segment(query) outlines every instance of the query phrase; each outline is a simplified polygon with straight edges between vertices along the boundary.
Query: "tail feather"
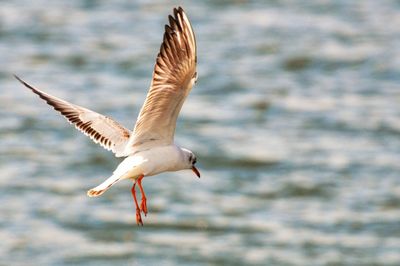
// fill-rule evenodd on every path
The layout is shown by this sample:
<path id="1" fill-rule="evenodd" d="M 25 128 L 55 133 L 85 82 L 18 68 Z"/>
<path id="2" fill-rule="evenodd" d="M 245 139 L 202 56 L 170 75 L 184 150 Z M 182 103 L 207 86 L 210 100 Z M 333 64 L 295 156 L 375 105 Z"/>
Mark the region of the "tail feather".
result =
<path id="1" fill-rule="evenodd" d="M 119 181 L 124 179 L 131 178 L 140 174 L 137 166 L 143 162 L 143 159 L 140 157 L 130 156 L 120 163 L 113 173 L 113 175 L 107 179 L 102 183 L 96 187 L 89 190 L 86 194 L 90 197 L 96 197 L 102 194 L 113 185 Z"/>
<path id="2" fill-rule="evenodd" d="M 110 177 L 102 183 L 94 188 L 90 189 L 87 193 L 88 196 L 91 197 L 96 197 L 101 195 L 113 185 L 119 181 L 120 181 L 121 177 L 112 175 L 114 176 L 112 176 Z"/>

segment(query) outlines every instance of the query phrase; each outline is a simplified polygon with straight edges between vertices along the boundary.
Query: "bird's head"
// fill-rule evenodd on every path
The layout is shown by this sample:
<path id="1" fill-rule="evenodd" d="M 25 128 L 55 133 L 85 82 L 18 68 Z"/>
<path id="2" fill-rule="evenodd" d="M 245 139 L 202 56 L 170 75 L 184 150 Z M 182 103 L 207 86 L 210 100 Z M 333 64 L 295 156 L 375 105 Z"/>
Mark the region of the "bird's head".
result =
<path id="1" fill-rule="evenodd" d="M 200 178 L 200 174 L 199 170 L 195 167 L 195 165 L 197 161 L 197 159 L 193 152 L 190 151 L 186 149 L 182 149 L 184 154 L 185 160 L 187 167 L 187 169 L 191 169 L 196 175 L 196 176 Z"/>

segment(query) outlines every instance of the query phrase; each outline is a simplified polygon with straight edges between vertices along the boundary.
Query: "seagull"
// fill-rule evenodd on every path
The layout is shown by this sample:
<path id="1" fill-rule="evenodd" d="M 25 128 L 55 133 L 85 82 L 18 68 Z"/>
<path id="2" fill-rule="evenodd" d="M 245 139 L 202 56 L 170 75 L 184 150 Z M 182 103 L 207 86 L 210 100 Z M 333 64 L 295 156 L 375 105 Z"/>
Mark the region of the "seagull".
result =
<path id="1" fill-rule="evenodd" d="M 195 36 L 190 22 L 183 9 L 179 7 L 173 9 L 173 15 L 169 15 L 169 24 L 165 26 L 163 41 L 156 59 L 151 84 L 147 96 L 138 116 L 132 132 L 109 117 L 77 105 L 73 104 L 49 94 L 32 86 L 14 74 L 16 79 L 60 113 L 76 128 L 104 148 L 113 152 L 116 157 L 126 157 L 118 166 L 110 177 L 99 185 L 86 192 L 89 197 L 96 197 L 101 195 L 113 185 L 124 179 L 130 179 L 134 182 L 131 191 L 136 209 L 136 223 L 143 226 L 142 213 L 146 216 L 148 212 L 145 193 L 142 184 L 142 178 L 159 174 L 163 172 L 190 169 L 200 178 L 200 173 L 195 166 L 197 159 L 193 152 L 174 144 L 174 136 L 177 117 L 186 98 L 197 80 L 196 65 L 197 61 Z M 141 195 L 141 203 L 139 207 L 136 193 L 136 184 L 138 185 Z"/>

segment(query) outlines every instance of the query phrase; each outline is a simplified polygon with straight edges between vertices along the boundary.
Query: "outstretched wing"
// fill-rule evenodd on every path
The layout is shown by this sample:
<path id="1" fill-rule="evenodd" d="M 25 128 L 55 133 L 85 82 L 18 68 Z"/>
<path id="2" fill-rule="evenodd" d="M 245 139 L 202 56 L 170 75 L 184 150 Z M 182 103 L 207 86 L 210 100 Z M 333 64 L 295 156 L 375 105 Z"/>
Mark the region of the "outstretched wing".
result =
<path id="1" fill-rule="evenodd" d="M 91 138 L 94 142 L 99 144 L 106 149 L 112 151 L 118 157 L 125 156 L 123 153 L 130 136 L 130 131 L 125 128 L 110 118 L 85 108 L 75 105 L 46 93 L 30 85 L 18 77 L 14 75 L 16 79 L 33 92 L 43 99 L 56 110 L 62 114 L 65 118 L 79 130 Z"/>
<path id="2" fill-rule="evenodd" d="M 169 25 L 165 25 L 165 31 L 164 36 L 156 62 L 154 69 L 152 82 L 146 99 L 142 107 L 135 126 L 134 131 L 127 147 L 128 153 L 134 151 L 146 149 L 155 146 L 172 144 L 176 125 L 177 117 L 185 100 L 191 89 L 197 79 L 196 64 L 196 45 L 195 36 L 190 23 L 183 9 L 180 7 L 173 10 L 173 16 L 169 15 Z"/>

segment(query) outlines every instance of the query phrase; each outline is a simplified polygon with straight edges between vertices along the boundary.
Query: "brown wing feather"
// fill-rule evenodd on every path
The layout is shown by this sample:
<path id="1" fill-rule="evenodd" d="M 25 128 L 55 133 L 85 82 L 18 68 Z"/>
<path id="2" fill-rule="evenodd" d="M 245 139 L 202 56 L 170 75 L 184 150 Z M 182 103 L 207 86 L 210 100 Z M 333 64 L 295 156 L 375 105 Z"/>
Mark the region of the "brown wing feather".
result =
<path id="1" fill-rule="evenodd" d="M 190 23 L 186 15 L 181 7 L 173 9 L 173 16 L 169 15 L 169 25 L 165 25 L 165 31 L 163 40 L 156 61 L 154 69 L 152 82 L 144 104 L 138 117 L 132 137 L 128 146 L 135 148 L 148 142 L 146 146 L 160 145 L 172 143 L 175 130 L 176 120 L 184 101 L 197 78 L 196 67 L 196 45 L 195 36 Z"/>
<path id="2" fill-rule="evenodd" d="M 99 144 L 106 149 L 114 152 L 118 156 L 125 156 L 123 152 L 130 136 L 130 131 L 125 128 L 110 118 L 85 108 L 69 103 L 68 102 L 48 94 L 35 88 L 19 78 L 20 77 L 15 76 L 21 83 L 44 100 L 56 110 L 62 114 L 65 118 L 79 130 L 91 138 L 94 142 Z"/>

